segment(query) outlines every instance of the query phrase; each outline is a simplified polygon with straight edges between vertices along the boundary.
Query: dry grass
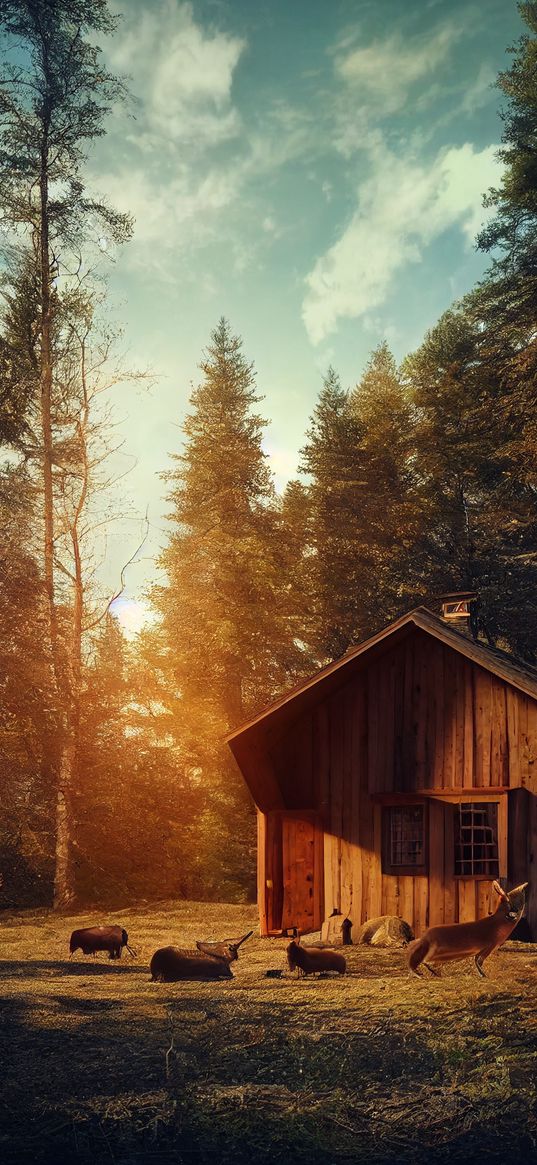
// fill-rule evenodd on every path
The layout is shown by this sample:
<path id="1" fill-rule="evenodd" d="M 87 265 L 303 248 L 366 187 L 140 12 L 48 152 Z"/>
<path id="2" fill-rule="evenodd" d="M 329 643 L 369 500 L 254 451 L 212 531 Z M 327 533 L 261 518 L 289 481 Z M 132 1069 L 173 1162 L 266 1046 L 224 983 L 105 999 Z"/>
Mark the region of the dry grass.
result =
<path id="1" fill-rule="evenodd" d="M 403 952 L 350 947 L 346 979 L 266 979 L 267 968 L 285 968 L 285 940 L 251 939 L 243 949 L 232 982 L 151 984 L 147 967 L 153 950 L 165 944 L 194 945 L 196 938 L 236 937 L 257 924 L 254 907 L 171 902 L 96 918 L 24 914 L 0 923 L 0 977 L 2 981 L 3 1093 L 0 1103 L 0 1161 L 5 1162 L 115 1162 L 119 1165 L 144 1163 L 275 1162 L 290 1160 L 321 1165 L 357 1163 L 503 1162 L 519 1153 L 526 1161 L 536 1153 L 537 948 L 514 943 L 489 959 L 487 981 L 480 980 L 470 963 L 452 964 L 440 980 L 412 978 L 407 973 Z M 112 964 L 104 957 L 67 959 L 70 930 L 97 921 L 122 921 L 139 956 Z"/>

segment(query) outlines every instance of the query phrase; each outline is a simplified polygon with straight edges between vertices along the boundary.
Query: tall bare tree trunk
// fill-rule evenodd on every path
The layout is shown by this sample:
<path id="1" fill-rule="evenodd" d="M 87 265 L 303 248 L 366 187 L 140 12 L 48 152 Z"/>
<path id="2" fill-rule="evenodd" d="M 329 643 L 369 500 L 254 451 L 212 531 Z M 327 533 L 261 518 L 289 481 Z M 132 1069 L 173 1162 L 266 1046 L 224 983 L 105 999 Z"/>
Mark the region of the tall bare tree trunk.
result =
<path id="1" fill-rule="evenodd" d="M 54 774 L 56 785 L 56 823 L 53 904 L 55 909 L 67 906 L 72 898 L 69 873 L 69 796 L 73 758 L 72 734 L 69 726 L 65 734 L 66 709 L 62 706 L 65 695 L 61 681 L 61 667 L 54 576 L 54 511 L 53 470 L 54 456 L 52 416 L 53 404 L 52 297 L 51 262 L 49 230 L 49 118 L 44 110 L 40 173 L 40 218 L 39 241 L 41 317 L 40 340 L 41 423 L 43 447 L 44 545 L 44 574 L 49 616 L 49 628 L 52 665 L 59 717 L 54 752 L 49 768 Z"/>
<path id="2" fill-rule="evenodd" d="M 41 151 L 40 188 L 40 232 L 39 236 L 41 313 L 40 377 L 41 383 L 41 420 L 43 444 L 44 526 L 44 573 L 49 612 L 51 646 L 57 681 L 57 623 L 54 586 L 54 544 L 52 394 L 53 377 L 52 370 L 51 267 L 50 259 L 48 190 L 48 127 L 45 123 Z"/>

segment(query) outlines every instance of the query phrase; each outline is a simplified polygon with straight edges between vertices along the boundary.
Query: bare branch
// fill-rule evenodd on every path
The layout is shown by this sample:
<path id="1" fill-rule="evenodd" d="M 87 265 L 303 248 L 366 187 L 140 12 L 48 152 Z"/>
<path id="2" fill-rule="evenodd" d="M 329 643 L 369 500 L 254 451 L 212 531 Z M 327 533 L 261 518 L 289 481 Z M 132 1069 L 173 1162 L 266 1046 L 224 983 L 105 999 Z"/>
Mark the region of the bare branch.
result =
<path id="1" fill-rule="evenodd" d="M 148 516 L 148 510 L 146 507 L 145 520 L 145 533 L 140 543 L 134 552 L 121 569 L 120 577 L 121 583 L 120 587 L 115 594 L 110 597 L 104 609 L 96 620 L 85 627 L 86 631 L 92 630 L 102 622 L 109 613 L 112 605 L 124 593 L 126 586 L 126 572 L 129 566 L 133 564 L 148 539 L 150 527 Z"/>

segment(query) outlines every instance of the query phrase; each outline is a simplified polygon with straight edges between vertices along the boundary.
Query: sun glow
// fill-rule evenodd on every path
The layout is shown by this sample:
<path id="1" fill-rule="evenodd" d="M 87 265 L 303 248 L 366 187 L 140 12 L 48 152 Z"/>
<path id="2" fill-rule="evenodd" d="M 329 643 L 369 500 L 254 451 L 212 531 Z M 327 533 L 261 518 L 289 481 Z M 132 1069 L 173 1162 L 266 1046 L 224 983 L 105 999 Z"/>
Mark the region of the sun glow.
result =
<path id="1" fill-rule="evenodd" d="M 155 620 L 154 612 L 150 608 L 147 603 L 136 599 L 124 598 L 118 598 L 112 603 L 111 612 L 117 620 L 127 638 L 132 638 Z"/>

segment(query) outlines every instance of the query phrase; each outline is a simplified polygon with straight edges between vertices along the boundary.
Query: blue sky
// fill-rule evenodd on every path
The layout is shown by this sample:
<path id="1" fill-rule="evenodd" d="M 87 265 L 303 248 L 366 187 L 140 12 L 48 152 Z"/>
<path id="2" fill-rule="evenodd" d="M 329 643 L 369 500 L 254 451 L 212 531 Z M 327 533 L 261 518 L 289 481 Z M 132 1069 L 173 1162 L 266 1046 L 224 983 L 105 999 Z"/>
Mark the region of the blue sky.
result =
<path id="1" fill-rule="evenodd" d="M 474 251 L 473 238 L 485 218 L 481 194 L 499 179 L 500 93 L 492 86 L 499 70 L 509 65 L 506 50 L 524 30 L 512 0 L 269 0 L 130 1 L 117 36 L 106 50 L 113 70 L 128 74 L 136 101 L 128 113 L 117 109 L 89 165 L 93 187 L 136 216 L 135 238 L 119 253 L 110 278 L 115 312 L 124 325 L 131 363 L 154 369 L 155 383 L 148 394 L 125 386 L 118 401 L 127 454 L 137 463 L 124 488 L 138 513 L 149 507 L 151 534 L 140 562 L 129 571 L 129 599 L 140 599 L 154 572 L 152 557 L 167 534 L 160 476 L 181 439 L 180 427 L 203 348 L 222 313 L 243 338 L 245 355 L 255 363 L 265 416 L 270 419 L 266 442 L 279 487 L 296 472 L 297 454 L 328 363 L 334 364 L 346 386 L 357 382 L 371 349 L 386 337 L 398 359 L 415 348 L 444 309 L 475 283 L 487 261 Z M 114 540 L 109 562 L 111 577 L 137 536 L 128 522 Z"/>

